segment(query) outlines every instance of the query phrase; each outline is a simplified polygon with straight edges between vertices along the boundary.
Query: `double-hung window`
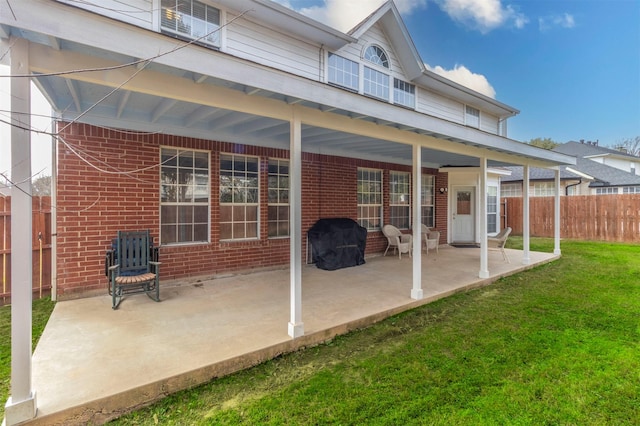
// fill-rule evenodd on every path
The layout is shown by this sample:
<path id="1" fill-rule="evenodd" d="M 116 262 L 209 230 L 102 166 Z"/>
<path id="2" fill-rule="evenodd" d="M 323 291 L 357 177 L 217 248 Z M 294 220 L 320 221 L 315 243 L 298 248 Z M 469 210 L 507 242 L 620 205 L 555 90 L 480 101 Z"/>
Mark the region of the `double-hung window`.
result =
<path id="1" fill-rule="evenodd" d="M 364 94 L 376 97 L 384 100 L 388 100 L 389 92 L 389 76 L 372 68 L 365 66 L 363 71 L 364 75 L 363 81 L 364 85 L 363 90 Z"/>
<path id="2" fill-rule="evenodd" d="M 358 63 L 332 53 L 329 53 L 328 62 L 328 82 L 337 85 L 341 86 L 354 91 L 358 91 L 359 87 L 359 67 Z"/>
<path id="3" fill-rule="evenodd" d="M 596 188 L 596 195 L 603 195 L 618 194 L 618 188 L 616 187 L 603 187 L 601 188 Z"/>
<path id="4" fill-rule="evenodd" d="M 501 193 L 502 197 L 522 197 L 522 183 L 501 183 Z"/>
<path id="5" fill-rule="evenodd" d="M 289 235 L 289 161 L 280 159 L 270 159 L 268 163 L 268 237 L 285 237 Z"/>
<path id="6" fill-rule="evenodd" d="M 498 201 L 497 194 L 498 190 L 497 186 L 487 186 L 487 233 L 494 233 L 498 232 Z"/>
<path id="7" fill-rule="evenodd" d="M 406 172 L 399 172 L 391 171 L 389 179 L 390 213 L 390 223 L 400 229 L 410 229 L 410 173 Z"/>
<path id="8" fill-rule="evenodd" d="M 252 239 L 258 238 L 259 198 L 259 176 L 258 157 L 230 154 L 221 154 L 220 162 L 220 240 L 229 240 Z"/>
<path id="9" fill-rule="evenodd" d="M 220 10 L 195 0 L 161 0 L 161 30 L 166 33 L 218 47 L 220 46 Z"/>
<path id="10" fill-rule="evenodd" d="M 532 196 L 537 197 L 551 196 L 555 196 L 555 184 L 552 182 L 533 182 L 533 192 Z"/>
<path id="11" fill-rule="evenodd" d="M 205 151 L 196 151 L 161 148 L 161 187 L 160 204 L 161 211 L 160 218 L 160 238 L 161 244 L 167 244 L 207 242 L 209 238 L 209 204 L 210 198 L 209 153 Z"/>
<path id="12" fill-rule="evenodd" d="M 428 227 L 435 227 L 435 176 L 431 175 L 423 175 L 420 177 L 422 178 L 421 187 L 421 216 L 422 224 Z"/>
<path id="13" fill-rule="evenodd" d="M 363 93 L 372 96 L 389 101 L 390 79 L 389 75 L 371 67 L 364 66 L 363 73 Z M 371 45 L 364 51 L 364 59 L 373 64 L 387 71 L 389 70 L 389 62 L 388 57 L 382 48 L 375 45 Z"/>
<path id="14" fill-rule="evenodd" d="M 358 223 L 369 230 L 380 230 L 382 219 L 382 171 L 372 169 L 358 168 L 357 193 Z"/>
<path id="15" fill-rule="evenodd" d="M 415 108 L 415 86 L 402 80 L 396 78 L 394 81 L 394 104 L 401 105 L 410 108 Z"/>
<path id="16" fill-rule="evenodd" d="M 465 124 L 470 127 L 479 128 L 480 124 L 480 111 L 473 107 L 467 105 L 465 108 Z"/>

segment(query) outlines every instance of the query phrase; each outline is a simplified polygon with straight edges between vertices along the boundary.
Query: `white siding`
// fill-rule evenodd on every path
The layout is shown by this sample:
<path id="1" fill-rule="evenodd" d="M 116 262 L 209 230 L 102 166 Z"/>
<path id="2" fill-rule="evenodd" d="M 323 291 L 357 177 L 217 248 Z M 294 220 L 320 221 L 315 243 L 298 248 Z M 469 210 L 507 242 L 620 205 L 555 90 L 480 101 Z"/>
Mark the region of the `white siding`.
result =
<path id="1" fill-rule="evenodd" d="M 498 121 L 499 121 L 498 117 L 482 111 L 480 113 L 480 130 L 490 133 L 494 134 L 498 134 Z"/>
<path id="2" fill-rule="evenodd" d="M 226 42 L 225 53 L 288 72 L 307 78 L 320 80 L 320 46 L 313 45 L 281 33 L 274 29 L 266 27 L 244 19 L 238 19 L 226 27 Z M 228 13 L 227 18 L 228 23 L 233 20 L 234 16 Z"/>
<path id="3" fill-rule="evenodd" d="M 445 97 L 428 90 L 420 88 L 417 88 L 417 111 L 460 124 L 464 124 L 464 104 Z"/>
<path id="4" fill-rule="evenodd" d="M 87 2 L 68 0 L 56 0 L 72 6 L 90 11 L 111 18 L 147 29 L 153 29 L 153 0 L 103 0 Z"/>

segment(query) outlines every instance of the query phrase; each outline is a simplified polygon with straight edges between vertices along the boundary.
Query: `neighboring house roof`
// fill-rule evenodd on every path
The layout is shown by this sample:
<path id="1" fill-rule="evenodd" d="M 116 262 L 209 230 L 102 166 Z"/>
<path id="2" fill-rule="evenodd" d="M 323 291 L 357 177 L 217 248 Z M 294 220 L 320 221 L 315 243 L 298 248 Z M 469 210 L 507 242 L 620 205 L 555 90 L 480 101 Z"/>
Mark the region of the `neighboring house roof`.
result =
<path id="1" fill-rule="evenodd" d="M 597 153 L 601 155 L 618 154 L 637 159 L 636 157 L 610 149 L 577 142 L 568 142 L 557 147 L 553 150 L 568 155 L 576 155 L 576 166 L 560 166 L 560 179 L 564 180 L 585 178 L 591 180 L 590 187 L 616 186 L 635 186 L 640 185 L 640 176 L 590 159 Z M 555 179 L 555 170 L 531 167 L 529 174 L 530 181 L 545 181 Z M 523 166 L 510 166 L 505 168 L 511 170 L 511 175 L 502 177 L 501 182 L 523 182 Z"/>
<path id="2" fill-rule="evenodd" d="M 600 146 L 592 142 L 583 142 L 569 141 L 554 148 L 553 151 L 578 157 L 592 157 L 607 156 L 623 158 L 640 162 L 640 157 L 635 156 L 622 151 Z"/>
<path id="3" fill-rule="evenodd" d="M 571 167 L 583 173 L 593 177 L 595 180 L 590 183 L 589 187 L 616 186 L 633 186 L 640 185 L 640 176 L 618 169 L 617 168 L 584 158 L 577 158 L 577 165 Z"/>
<path id="4" fill-rule="evenodd" d="M 529 171 L 529 179 L 538 181 L 543 180 L 551 180 L 555 179 L 555 171 L 551 169 L 548 169 L 532 167 Z M 511 175 L 502 177 L 501 182 L 518 182 L 523 181 L 523 167 L 519 166 L 509 166 L 505 168 L 511 171 Z M 581 176 L 566 170 L 566 167 L 561 167 L 560 172 L 560 179 L 563 180 L 579 179 Z"/>

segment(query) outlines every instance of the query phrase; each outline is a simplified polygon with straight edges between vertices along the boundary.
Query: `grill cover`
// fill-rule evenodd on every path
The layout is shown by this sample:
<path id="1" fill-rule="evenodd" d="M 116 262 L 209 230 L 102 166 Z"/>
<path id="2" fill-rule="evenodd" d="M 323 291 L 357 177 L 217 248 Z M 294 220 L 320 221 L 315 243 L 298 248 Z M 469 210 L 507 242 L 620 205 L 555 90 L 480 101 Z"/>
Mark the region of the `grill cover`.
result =
<path id="1" fill-rule="evenodd" d="M 318 268 L 326 270 L 333 270 L 360 265 L 366 263 L 364 259 L 367 233 L 366 229 L 350 218 L 328 218 L 318 220 L 308 231 L 308 237 L 312 250 L 312 259 Z"/>

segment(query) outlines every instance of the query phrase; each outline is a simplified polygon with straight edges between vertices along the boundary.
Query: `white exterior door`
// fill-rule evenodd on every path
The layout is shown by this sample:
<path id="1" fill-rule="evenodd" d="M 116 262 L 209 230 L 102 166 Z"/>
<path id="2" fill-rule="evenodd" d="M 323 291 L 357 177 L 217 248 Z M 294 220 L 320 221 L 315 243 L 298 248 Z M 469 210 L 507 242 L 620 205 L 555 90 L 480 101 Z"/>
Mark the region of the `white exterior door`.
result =
<path id="1" fill-rule="evenodd" d="M 475 189 L 472 187 L 460 187 L 455 189 L 454 194 L 452 214 L 453 224 L 453 242 L 475 242 L 474 223 L 475 225 L 474 204 L 475 206 L 474 197 Z"/>

